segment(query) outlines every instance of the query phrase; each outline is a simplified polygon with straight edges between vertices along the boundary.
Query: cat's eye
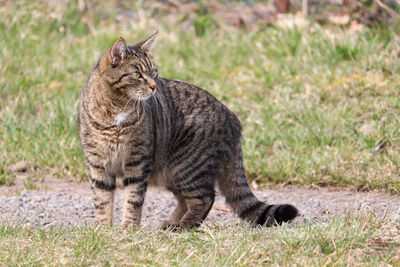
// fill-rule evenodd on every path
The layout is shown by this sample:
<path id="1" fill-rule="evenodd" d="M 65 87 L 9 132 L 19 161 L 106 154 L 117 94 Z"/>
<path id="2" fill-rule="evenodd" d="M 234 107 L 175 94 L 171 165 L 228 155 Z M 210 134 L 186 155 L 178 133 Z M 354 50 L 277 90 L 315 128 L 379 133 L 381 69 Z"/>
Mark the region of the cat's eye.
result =
<path id="1" fill-rule="evenodd" d="M 135 79 L 139 79 L 141 76 L 142 75 L 138 72 L 134 72 L 132 75 L 133 78 Z"/>

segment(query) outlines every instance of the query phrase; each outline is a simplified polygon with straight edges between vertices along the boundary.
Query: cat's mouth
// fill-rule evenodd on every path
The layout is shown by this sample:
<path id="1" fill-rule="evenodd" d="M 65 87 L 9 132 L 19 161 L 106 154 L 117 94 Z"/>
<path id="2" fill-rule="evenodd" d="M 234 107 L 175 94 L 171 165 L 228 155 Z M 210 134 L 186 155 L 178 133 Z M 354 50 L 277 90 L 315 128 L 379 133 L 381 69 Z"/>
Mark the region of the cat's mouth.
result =
<path id="1" fill-rule="evenodd" d="M 143 95 L 139 97 L 138 101 L 139 100 L 140 101 L 144 101 L 150 98 L 154 95 L 154 92 L 153 92 L 149 94 L 144 96 Z"/>
<path id="2" fill-rule="evenodd" d="M 156 89 L 150 93 L 145 95 L 143 94 L 139 94 L 136 92 L 129 92 L 128 94 L 130 98 L 129 99 L 124 106 L 121 113 L 120 113 L 119 117 L 116 118 L 116 123 L 118 124 L 125 119 L 126 116 L 129 115 L 132 110 L 127 113 L 125 112 L 126 108 L 130 106 L 131 104 L 131 108 L 136 109 L 139 117 L 140 111 L 140 107 L 141 107 L 145 108 L 146 104 L 146 100 L 154 96 L 157 97 L 156 93 Z"/>
<path id="3" fill-rule="evenodd" d="M 155 90 L 150 90 L 152 91 L 148 93 L 138 92 L 130 92 L 128 96 L 134 99 L 139 101 L 143 101 L 148 99 L 155 95 L 157 90 L 158 89 L 153 89 Z"/>
<path id="4" fill-rule="evenodd" d="M 156 89 L 152 90 L 149 94 L 145 95 L 141 95 L 140 98 L 140 100 L 146 100 L 152 97 L 156 94 L 156 90 L 158 89 Z"/>

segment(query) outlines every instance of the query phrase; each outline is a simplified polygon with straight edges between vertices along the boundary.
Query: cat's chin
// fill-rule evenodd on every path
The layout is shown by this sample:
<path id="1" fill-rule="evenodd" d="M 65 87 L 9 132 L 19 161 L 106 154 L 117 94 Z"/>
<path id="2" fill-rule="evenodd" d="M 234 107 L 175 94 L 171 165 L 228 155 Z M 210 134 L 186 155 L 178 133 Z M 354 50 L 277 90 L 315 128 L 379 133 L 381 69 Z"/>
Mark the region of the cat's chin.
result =
<path id="1" fill-rule="evenodd" d="M 140 101 L 146 100 L 150 98 L 154 95 L 154 92 L 151 93 L 147 95 L 144 95 L 143 97 L 143 95 L 138 98 Z"/>
<path id="2" fill-rule="evenodd" d="M 156 91 L 157 90 L 155 90 L 150 93 L 145 95 L 140 95 L 133 93 L 134 94 L 129 94 L 130 97 L 136 100 L 143 101 L 148 99 L 155 95 Z"/>

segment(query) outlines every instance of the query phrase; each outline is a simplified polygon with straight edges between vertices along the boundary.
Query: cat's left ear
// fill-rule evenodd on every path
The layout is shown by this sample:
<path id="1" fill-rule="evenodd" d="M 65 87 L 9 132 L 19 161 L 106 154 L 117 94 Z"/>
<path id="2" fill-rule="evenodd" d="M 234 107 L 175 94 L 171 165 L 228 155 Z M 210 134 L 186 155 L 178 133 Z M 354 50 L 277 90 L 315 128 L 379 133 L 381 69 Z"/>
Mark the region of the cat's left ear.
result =
<path id="1" fill-rule="evenodd" d="M 155 42 L 156 36 L 157 38 L 158 31 L 146 39 L 139 42 L 133 45 L 133 47 L 141 50 L 145 52 L 150 52 Z"/>

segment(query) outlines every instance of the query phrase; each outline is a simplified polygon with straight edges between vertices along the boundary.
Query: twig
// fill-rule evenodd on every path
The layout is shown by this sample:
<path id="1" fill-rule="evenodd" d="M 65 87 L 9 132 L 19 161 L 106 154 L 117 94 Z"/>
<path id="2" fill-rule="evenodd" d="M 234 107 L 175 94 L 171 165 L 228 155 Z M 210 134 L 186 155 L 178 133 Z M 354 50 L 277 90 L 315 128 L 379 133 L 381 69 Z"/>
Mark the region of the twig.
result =
<path id="1" fill-rule="evenodd" d="M 375 3 L 382 8 L 393 17 L 397 19 L 400 18 L 400 15 L 388 6 L 380 1 L 381 0 L 374 0 Z"/>
<path id="2" fill-rule="evenodd" d="M 176 8 L 178 8 L 178 10 L 181 6 L 182 5 L 178 2 L 174 0 L 167 0 L 167 2 Z"/>
<path id="3" fill-rule="evenodd" d="M 302 12 L 304 17 L 307 17 L 308 13 L 308 0 L 302 0 Z"/>
<path id="4" fill-rule="evenodd" d="M 88 6 L 85 0 L 79 0 L 78 4 L 80 12 L 82 13 L 86 13 L 88 10 Z"/>

